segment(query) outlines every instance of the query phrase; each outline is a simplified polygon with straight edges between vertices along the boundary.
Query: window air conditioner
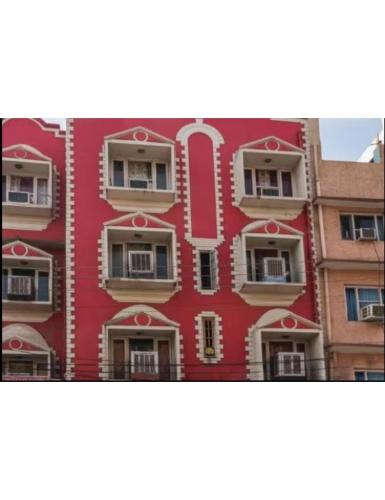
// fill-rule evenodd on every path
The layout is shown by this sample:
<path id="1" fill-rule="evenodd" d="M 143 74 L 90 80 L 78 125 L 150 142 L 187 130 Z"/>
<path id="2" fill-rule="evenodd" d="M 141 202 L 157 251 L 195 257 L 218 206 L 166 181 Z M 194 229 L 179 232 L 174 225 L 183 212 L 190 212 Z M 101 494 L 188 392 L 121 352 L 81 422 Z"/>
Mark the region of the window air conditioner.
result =
<path id="1" fill-rule="evenodd" d="M 360 228 L 358 231 L 358 240 L 376 240 L 377 238 L 377 233 L 375 228 Z"/>
<path id="2" fill-rule="evenodd" d="M 273 282 L 286 282 L 286 263 L 284 259 L 279 257 L 278 258 L 274 257 L 267 257 L 263 259 L 264 269 L 264 281 Z"/>
<path id="3" fill-rule="evenodd" d="M 279 352 L 274 356 L 273 361 L 273 373 L 275 378 L 284 377 L 305 377 L 305 357 L 304 353 L 283 352 Z"/>
<path id="4" fill-rule="evenodd" d="M 361 309 L 361 319 L 362 321 L 371 322 L 383 322 L 384 320 L 384 305 L 378 304 L 371 304 L 367 306 L 366 306 Z"/>

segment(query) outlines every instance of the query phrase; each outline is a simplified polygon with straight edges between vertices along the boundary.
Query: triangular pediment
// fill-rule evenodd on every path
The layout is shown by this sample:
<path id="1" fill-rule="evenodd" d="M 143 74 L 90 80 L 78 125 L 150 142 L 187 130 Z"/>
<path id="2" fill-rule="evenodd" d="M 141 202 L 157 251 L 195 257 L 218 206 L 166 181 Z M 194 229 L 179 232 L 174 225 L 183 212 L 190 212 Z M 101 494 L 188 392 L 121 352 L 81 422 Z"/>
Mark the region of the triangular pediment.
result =
<path id="1" fill-rule="evenodd" d="M 141 126 L 136 127 L 132 128 L 109 135 L 105 137 L 105 140 L 114 140 L 112 139 L 130 141 L 141 143 L 145 143 L 147 142 L 154 143 L 160 143 L 173 144 L 174 142 L 173 140 Z"/>
<path id="2" fill-rule="evenodd" d="M 29 325 L 16 323 L 5 326 L 2 330 L 2 349 L 6 350 L 9 346 L 9 350 L 16 351 L 14 352 L 25 350 L 38 350 L 46 352 L 50 352 L 50 348 L 43 336 L 39 332 Z"/>
<path id="3" fill-rule="evenodd" d="M 159 311 L 150 306 L 140 304 L 125 308 L 118 313 L 110 320 L 106 324 L 106 326 L 128 326 L 140 328 L 159 327 L 175 327 L 179 326 L 178 323 L 174 322 L 169 319 Z"/>
<path id="4" fill-rule="evenodd" d="M 9 257 L 24 258 L 33 257 L 52 258 L 52 255 L 40 249 L 19 240 L 15 240 L 15 241 L 7 243 L 2 246 L 2 252 L 3 258 L 8 256 Z"/>
<path id="5" fill-rule="evenodd" d="M 16 145 L 9 146 L 2 149 L 2 158 L 8 158 L 22 161 L 23 160 L 46 161 L 51 161 L 51 158 L 48 157 L 35 148 L 31 146 L 23 144 L 14 144 Z"/>
<path id="6" fill-rule="evenodd" d="M 263 328 L 281 329 L 286 331 L 291 330 L 305 329 L 318 330 L 321 328 L 318 324 L 293 312 L 286 309 L 271 309 L 261 316 L 255 326 L 260 329 Z"/>
<path id="7" fill-rule="evenodd" d="M 130 228 L 138 230 L 151 228 L 166 229 L 173 229 L 176 227 L 171 224 L 161 220 L 156 217 L 152 215 L 146 214 L 141 211 L 137 211 L 137 212 L 130 214 L 125 215 L 120 217 L 104 223 L 105 227 L 112 227 L 117 226 Z"/>
<path id="8" fill-rule="evenodd" d="M 303 149 L 288 142 L 284 140 L 272 135 L 248 143 L 241 146 L 240 145 L 240 149 L 252 149 L 273 152 L 291 152 L 295 152 L 304 153 Z"/>
<path id="9" fill-rule="evenodd" d="M 258 220 L 251 223 L 244 227 L 242 231 L 243 234 L 261 234 L 266 235 L 272 237 L 275 235 L 289 235 L 302 236 L 304 233 L 282 222 L 272 218 L 267 220 Z"/>

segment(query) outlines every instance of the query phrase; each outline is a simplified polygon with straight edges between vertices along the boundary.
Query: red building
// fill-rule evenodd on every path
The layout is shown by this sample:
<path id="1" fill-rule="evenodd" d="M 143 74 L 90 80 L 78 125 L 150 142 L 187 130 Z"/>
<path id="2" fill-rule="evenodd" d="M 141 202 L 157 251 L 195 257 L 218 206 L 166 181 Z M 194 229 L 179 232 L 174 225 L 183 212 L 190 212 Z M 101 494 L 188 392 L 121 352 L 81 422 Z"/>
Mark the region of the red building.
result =
<path id="1" fill-rule="evenodd" d="M 307 124 L 305 120 L 238 119 L 75 119 L 66 121 L 66 332 L 47 328 L 55 320 L 63 326 L 63 306 L 46 321 L 31 324 L 14 316 L 7 321 L 8 328 L 16 321 L 35 328 L 62 363 L 64 338 L 66 343 L 66 380 L 240 380 L 325 379 L 322 332 L 319 323 L 319 304 L 312 225 L 311 191 Z M 5 145 L 25 144 L 34 147 L 50 159 L 62 177 L 64 146 L 60 133 L 41 123 L 28 120 L 12 120 L 4 124 Z M 36 252 L 43 250 L 59 259 L 58 268 L 63 265 L 63 250 L 54 246 L 60 244 L 64 232 L 62 204 L 59 217 L 40 230 L 4 230 L 8 243 L 17 240 L 30 243 Z M 13 193 L 13 180 L 4 180 L 8 204 L 15 211 L 34 209 Z M 26 280 L 6 276 L 11 286 L 25 286 Z M 64 182 L 57 187 L 53 176 L 53 192 L 64 198 Z M 10 159 L 10 169 L 17 169 L 18 155 Z M 17 355 L 11 349 L 4 351 L 8 356 Z"/>
<path id="2" fill-rule="evenodd" d="M 2 348 L 3 379 L 62 379 L 65 372 L 65 292 L 64 288 L 65 250 L 65 133 L 56 125 L 48 124 L 39 119 L 8 119 L 3 121 L 2 182 L 3 239 L 2 256 L 2 307 L 3 311 Z"/>

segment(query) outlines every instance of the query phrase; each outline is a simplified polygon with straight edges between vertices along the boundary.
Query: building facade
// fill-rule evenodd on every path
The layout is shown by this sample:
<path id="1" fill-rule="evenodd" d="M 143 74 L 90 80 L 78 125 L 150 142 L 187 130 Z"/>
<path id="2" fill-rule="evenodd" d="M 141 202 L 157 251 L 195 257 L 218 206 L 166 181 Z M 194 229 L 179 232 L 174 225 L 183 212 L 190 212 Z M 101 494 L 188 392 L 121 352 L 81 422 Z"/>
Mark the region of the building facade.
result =
<path id="1" fill-rule="evenodd" d="M 314 251 L 306 122 L 262 119 L 197 119 L 75 119 L 67 121 L 66 150 L 67 154 L 66 279 L 67 305 L 66 344 L 66 377 L 70 380 L 318 380 L 324 378 L 323 337 L 318 314 Z"/>
<path id="2" fill-rule="evenodd" d="M 2 254 L 2 375 L 5 380 L 40 380 L 63 379 L 65 372 L 65 283 L 64 279 L 65 251 L 65 134 L 57 125 L 50 125 L 39 119 L 8 119 L 3 121 L 2 134 L 3 145 L 2 158 L 2 215 L 3 231 Z"/>
<path id="3" fill-rule="evenodd" d="M 328 379 L 333 380 L 384 380 L 384 174 L 384 144 L 379 143 L 368 148 L 371 154 L 365 157 L 366 162 L 327 161 L 322 159 L 317 120 L 311 120 L 310 123 L 314 176 L 315 205 L 314 209 L 317 240 L 319 277 L 322 284 L 321 288 L 323 316 L 322 321 L 325 337 L 325 352 L 328 368 Z"/>
<path id="4" fill-rule="evenodd" d="M 336 182 L 337 166 L 330 180 L 326 163 L 321 161 L 313 121 L 302 119 L 68 119 L 65 133 L 41 120 L 10 119 L 3 122 L 3 378 L 14 379 L 123 380 L 312 380 L 370 378 L 369 371 L 381 371 L 381 334 L 378 322 L 344 324 L 340 312 L 329 310 L 347 297 L 351 308 L 353 293 L 359 309 L 367 297 L 373 314 L 375 304 L 383 304 L 379 274 L 381 261 L 373 256 L 383 249 L 383 242 L 373 241 L 354 255 L 357 207 L 371 216 L 378 235 L 382 235 L 378 164 L 369 164 L 375 178 L 366 182 L 372 191 L 366 202 L 356 200 L 362 187 L 348 185 L 348 194 L 341 193 L 342 182 Z M 343 223 L 353 231 L 352 241 L 343 240 L 351 250 L 355 268 L 331 268 L 341 257 L 333 224 L 340 210 L 340 197 L 352 201 Z M 372 284 L 360 292 L 362 272 Z M 352 326 L 357 329 L 358 342 L 352 342 Z M 367 288 L 379 290 L 378 302 Z M 330 323 L 339 317 L 340 327 Z M 343 281 L 347 286 L 330 288 Z"/>

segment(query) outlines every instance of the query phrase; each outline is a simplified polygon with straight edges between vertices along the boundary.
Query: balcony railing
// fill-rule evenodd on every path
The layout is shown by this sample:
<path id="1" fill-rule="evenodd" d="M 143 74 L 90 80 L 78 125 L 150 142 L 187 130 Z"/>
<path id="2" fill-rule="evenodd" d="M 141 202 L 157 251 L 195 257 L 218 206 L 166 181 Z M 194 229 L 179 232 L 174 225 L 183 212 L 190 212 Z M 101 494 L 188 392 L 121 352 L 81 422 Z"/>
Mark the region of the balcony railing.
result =
<path id="1" fill-rule="evenodd" d="M 156 351 L 131 351 L 131 373 L 134 375 L 144 374 L 147 375 L 156 375 L 159 373 L 158 354 Z"/>

